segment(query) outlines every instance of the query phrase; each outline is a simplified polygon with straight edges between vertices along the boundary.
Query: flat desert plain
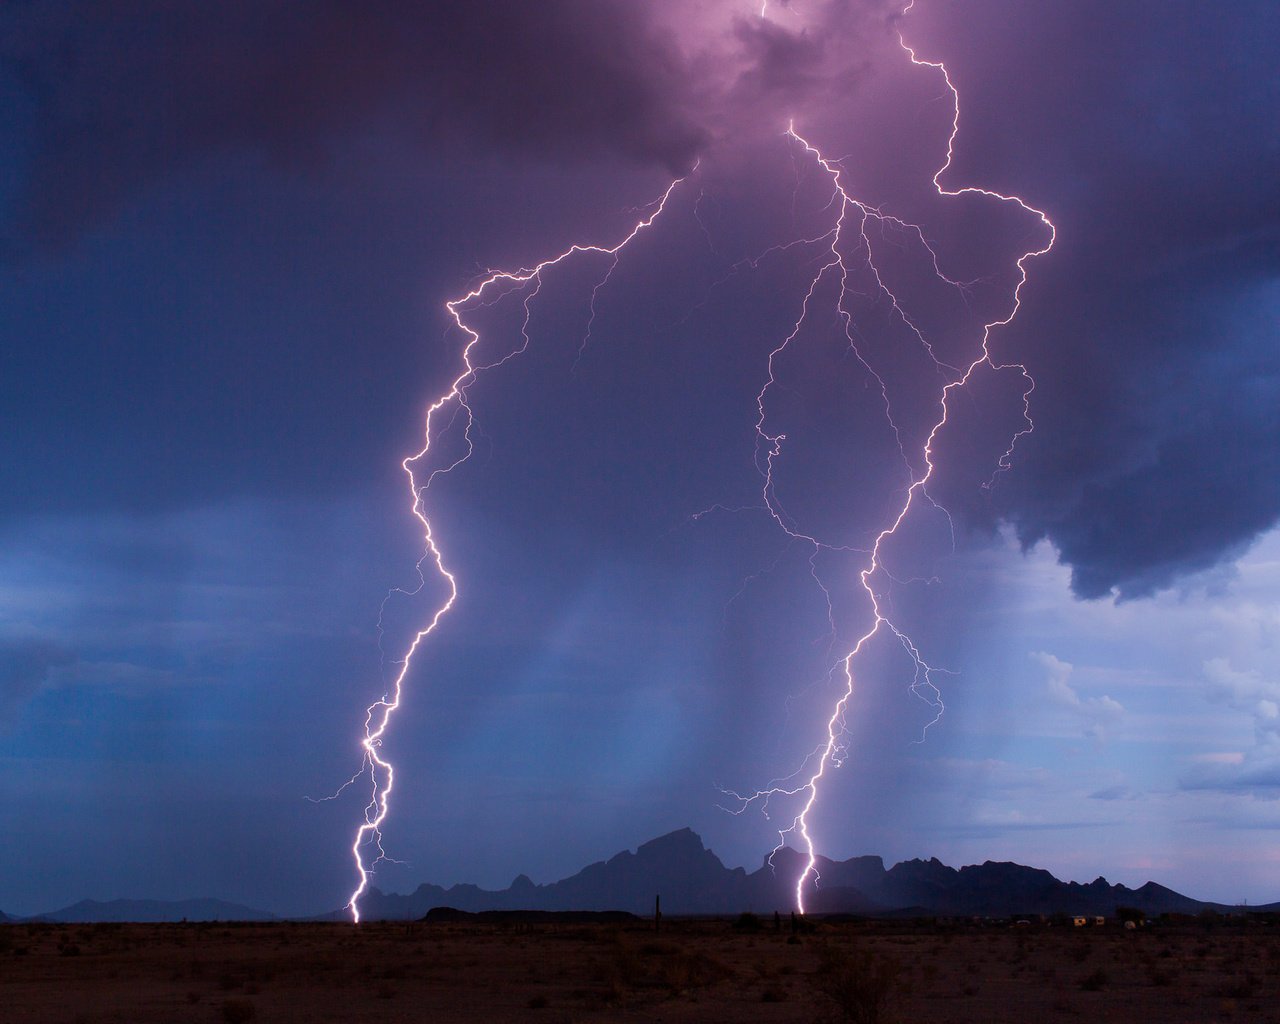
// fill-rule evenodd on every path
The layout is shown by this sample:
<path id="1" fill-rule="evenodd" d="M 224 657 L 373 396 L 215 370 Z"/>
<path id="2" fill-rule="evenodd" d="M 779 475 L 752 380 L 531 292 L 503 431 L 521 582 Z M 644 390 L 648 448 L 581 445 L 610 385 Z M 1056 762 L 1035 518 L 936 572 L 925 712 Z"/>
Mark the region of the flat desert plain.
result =
<path id="1" fill-rule="evenodd" d="M 542 1024 L 639 1021 L 684 1022 L 1019 1022 L 1033 1021 L 1190 1022 L 1280 1020 L 1280 925 L 1194 920 L 1143 928 L 949 925 L 871 922 L 807 922 L 799 935 L 767 918 L 731 920 L 665 920 L 656 933 L 651 922 L 612 924 L 372 923 L 0 925 L 0 1019 L 7 1024 L 144 1024 L 155 1022 L 467 1022 L 524 1021 Z"/>

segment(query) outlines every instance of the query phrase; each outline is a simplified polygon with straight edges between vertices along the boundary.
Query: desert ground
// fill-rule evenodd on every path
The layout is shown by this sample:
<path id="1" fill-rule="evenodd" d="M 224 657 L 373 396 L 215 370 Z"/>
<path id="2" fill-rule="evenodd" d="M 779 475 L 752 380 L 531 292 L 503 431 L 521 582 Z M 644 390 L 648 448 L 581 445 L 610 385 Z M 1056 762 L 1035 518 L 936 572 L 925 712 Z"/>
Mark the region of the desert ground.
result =
<path id="1" fill-rule="evenodd" d="M 723 920 L 665 920 L 657 933 L 651 920 L 611 924 L 432 922 L 117 925 L 0 924 L 0 1019 L 9 1024 L 149 1024 L 153 1022 L 463 1022 L 524 1021 L 546 1024 L 609 1022 L 999 1022 L 1054 1021 L 1194 1022 L 1280 1020 L 1280 924 L 1197 919 L 1127 931 L 1112 922 L 1102 927 L 810 921 L 794 935 L 788 921 L 747 917 Z"/>

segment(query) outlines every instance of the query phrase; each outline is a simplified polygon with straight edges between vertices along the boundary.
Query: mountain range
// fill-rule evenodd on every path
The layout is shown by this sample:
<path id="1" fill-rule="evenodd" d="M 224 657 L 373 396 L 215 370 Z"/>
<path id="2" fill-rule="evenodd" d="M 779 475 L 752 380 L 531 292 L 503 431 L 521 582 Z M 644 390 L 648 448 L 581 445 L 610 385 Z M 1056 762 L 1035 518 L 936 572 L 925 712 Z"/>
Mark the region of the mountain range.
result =
<path id="1" fill-rule="evenodd" d="M 622 911 L 651 915 L 657 896 L 667 915 L 703 915 L 786 912 L 794 906 L 794 880 L 803 870 L 803 856 L 790 848 L 779 849 L 755 871 L 726 867 L 694 831 L 682 828 L 590 866 L 567 878 L 540 886 L 521 874 L 504 890 L 487 890 L 466 883 L 445 888 L 425 883 L 409 894 L 389 894 L 372 887 L 360 901 L 363 920 L 418 919 L 437 906 L 469 912 L 529 910 L 554 911 Z M 936 859 L 903 861 L 887 869 L 879 856 L 863 856 L 840 861 L 817 857 L 818 881 L 806 889 L 805 906 L 810 913 L 891 916 L 1007 916 L 1057 913 L 1113 916 L 1118 906 L 1137 908 L 1152 916 L 1164 913 L 1230 912 L 1239 908 L 1196 900 L 1150 881 L 1135 890 L 1100 877 L 1091 883 L 1062 882 L 1047 871 L 1008 862 L 991 862 L 954 869 Z M 276 919 L 272 914 L 218 899 L 180 901 L 118 900 L 104 903 L 88 900 L 29 919 L 55 922 L 221 920 L 263 921 Z M 346 919 L 345 910 L 335 910 L 314 920 Z M 1280 913 L 1280 902 L 1248 909 Z M 17 920 L 0 913 L 0 922 Z"/>
<path id="2" fill-rule="evenodd" d="M 125 922 L 235 921 L 268 921 L 277 919 L 275 915 L 250 907 L 217 899 L 204 898 L 172 901 L 118 899 L 110 901 L 83 900 L 63 908 L 29 918 L 16 918 L 0 913 L 0 921 L 16 922 L 22 920 L 62 923 Z"/>
<path id="3" fill-rule="evenodd" d="M 794 883 L 805 863 L 799 852 L 783 847 L 750 874 L 743 868 L 727 868 L 693 830 L 681 829 L 592 865 L 561 881 L 539 886 L 522 874 L 505 890 L 485 890 L 470 884 L 446 888 L 425 884 L 407 896 L 370 890 L 361 902 L 362 918 L 413 919 L 441 906 L 472 912 L 497 910 L 623 910 L 638 914 L 651 914 L 658 895 L 665 914 L 680 915 L 788 912 L 794 905 Z M 1114 916 L 1117 906 L 1139 908 L 1149 915 L 1169 913 L 1195 914 L 1207 909 L 1228 912 L 1238 908 L 1195 900 L 1150 881 L 1136 890 L 1099 879 L 1087 884 L 1060 881 L 1047 871 L 1007 862 L 992 862 L 955 869 L 936 859 L 903 861 L 887 869 L 879 856 L 861 856 L 840 862 L 817 857 L 818 883 L 808 887 L 804 901 L 808 912 L 895 916 L 1003 916 L 1056 913 Z M 1250 909 L 1280 911 L 1280 903 Z"/>

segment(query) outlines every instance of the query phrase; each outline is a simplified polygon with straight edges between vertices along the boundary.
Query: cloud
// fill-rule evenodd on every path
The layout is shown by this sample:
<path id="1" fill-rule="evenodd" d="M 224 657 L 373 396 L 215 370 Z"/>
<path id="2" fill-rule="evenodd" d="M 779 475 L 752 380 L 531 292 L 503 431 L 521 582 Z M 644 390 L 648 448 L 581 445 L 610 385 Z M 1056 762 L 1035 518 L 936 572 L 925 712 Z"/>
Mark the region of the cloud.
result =
<path id="1" fill-rule="evenodd" d="M 955 825 L 941 825 L 936 828 L 938 834 L 985 840 L 992 840 L 1021 832 L 1067 831 L 1116 827 L 1114 822 L 1098 819 L 1086 819 L 1051 821 L 1024 818 L 1020 812 L 1015 811 L 1002 814 L 995 814 Z"/>
<path id="2" fill-rule="evenodd" d="M 1190 791 L 1203 790 L 1243 793 L 1266 799 L 1280 799 L 1280 758 L 1275 751 L 1253 754 L 1240 765 L 1212 764 L 1198 765 L 1179 779 L 1179 788 Z"/>
<path id="3" fill-rule="evenodd" d="M 1088 799 L 1104 801 L 1130 801 L 1140 799 L 1141 794 L 1126 785 L 1121 784 L 1092 792 L 1088 795 Z"/>
<path id="4" fill-rule="evenodd" d="M 1178 780 L 1182 789 L 1248 793 L 1268 799 L 1280 798 L 1280 738 L 1280 681 L 1255 670 L 1236 669 L 1228 657 L 1214 657 L 1203 663 L 1204 676 L 1210 685 L 1206 695 L 1210 700 L 1249 714 L 1253 719 L 1256 741 L 1254 748 L 1241 752 L 1232 751 L 1202 754 L 1192 758 L 1193 767 Z"/>
<path id="5" fill-rule="evenodd" d="M 839 0 L 806 8 L 803 18 L 765 19 L 729 0 L 710 0 L 694 10 L 682 3 L 640 5 L 618 0 L 493 0 L 480 6 L 429 0 L 417 4 L 359 5 L 329 0 L 300 5 L 277 0 L 234 0 L 214 6 L 131 0 L 104 7 L 89 0 L 38 0 L 0 12 L 0 60 L 31 127 L 30 158 L 15 214 L 21 242 L 55 249 L 66 245 L 141 194 L 200 163 L 229 154 L 255 153 L 288 173 L 322 172 L 335 150 L 372 131 L 446 161 L 485 155 L 566 163 L 621 159 L 684 174 L 715 140 L 746 132 L 778 134 L 790 114 L 840 105 L 868 67 L 871 37 L 884 39 L 899 6 L 887 0 Z"/>
<path id="6" fill-rule="evenodd" d="M 606 0 L 565 0 L 536 4 L 499 0 L 481 5 L 449 3 L 358 5 L 329 0 L 306 4 L 241 0 L 213 5 L 174 5 L 152 0 L 134 0 L 105 6 L 86 0 L 46 0 L 10 7 L 0 18 L 0 56 L 29 101 L 34 151 L 16 216 L 25 239 L 48 246 L 64 245 L 145 189 L 203 158 L 250 150 L 292 170 L 316 170 L 345 135 L 386 125 L 430 152 L 475 148 L 577 159 L 613 155 L 684 171 L 706 136 L 685 107 L 696 91 L 692 71 L 671 35 L 655 28 L 637 6 Z"/>
<path id="7" fill-rule="evenodd" d="M 882 0 L 865 0 L 859 3 L 836 2 L 808 8 L 806 21 L 792 25 L 767 19 L 736 17 L 733 24 L 734 48 L 728 62 L 733 71 L 727 107 L 749 114 L 756 123 L 775 121 L 765 111 L 802 111 L 812 117 L 813 108 L 828 105 L 835 99 L 846 98 L 870 67 L 871 40 L 882 33 L 897 7 Z"/>
<path id="8" fill-rule="evenodd" d="M 1222 752 L 1212 752 L 1194 755 L 1190 758 L 1193 763 L 1201 764 L 1238 765 L 1243 763 L 1245 758 L 1244 752 L 1234 751 L 1224 751 Z"/>
<path id="9" fill-rule="evenodd" d="M 21 710 L 48 681 L 56 669 L 74 664 L 77 660 L 75 653 L 64 645 L 41 638 L 0 639 L 0 726 L 12 724 Z"/>
<path id="10" fill-rule="evenodd" d="M 64 246 L 145 190 L 202 161 L 228 153 L 253 152 L 290 171 L 322 170 L 334 149 L 360 132 L 381 131 L 444 159 L 481 153 L 569 162 L 618 157 L 684 174 L 713 139 L 745 130 L 777 132 L 789 113 L 837 103 L 848 95 L 868 64 L 868 34 L 883 34 L 897 7 L 883 0 L 815 4 L 802 19 L 765 20 L 732 3 L 636 5 L 620 0 L 491 1 L 482 5 L 429 2 L 370 6 L 325 0 L 305 5 L 237 0 L 212 6 L 177 6 L 154 0 L 129 0 L 105 8 L 88 0 L 39 0 L 0 13 L 0 59 L 26 102 L 32 128 L 31 161 L 16 213 L 24 241 L 48 247 Z"/>
<path id="11" fill-rule="evenodd" d="M 1009 794 L 1021 791 L 1042 792 L 1050 782 L 1050 772 L 1041 767 L 1031 767 L 995 758 L 976 759 L 953 757 L 939 757 L 926 762 L 930 774 L 945 774 L 949 779 L 962 781 L 966 784 L 979 784 L 984 792 Z"/>
<path id="12" fill-rule="evenodd" d="M 1024 544 L 1051 540 L 1081 597 L 1142 597 L 1237 556 L 1280 516 L 1280 363 L 1273 332 L 1280 301 L 1280 154 L 1272 127 L 1280 115 L 1268 44 L 1280 28 L 1275 4 L 1250 0 L 1220 8 L 1185 0 L 1162 4 L 1081 0 L 1056 8 L 993 0 L 957 5 L 920 0 L 901 24 L 924 58 L 945 57 L 963 97 L 961 131 L 949 184 L 981 183 L 1018 191 L 1050 212 L 1062 231 L 1056 252 L 1034 265 L 1018 324 L 994 337 L 1000 354 L 1024 358 L 1037 382 L 1032 409 L 1038 429 L 1022 442 L 985 515 L 1014 523 Z M 145 193 L 200 164 L 229 155 L 256 154 L 289 173 L 316 173 L 355 135 L 377 131 L 437 158 L 493 156 L 568 162 L 620 159 L 681 172 L 720 137 L 800 111 L 829 118 L 859 87 L 878 46 L 892 41 L 899 4 L 863 0 L 776 7 L 768 20 L 729 2 L 638 5 L 615 0 L 367 5 L 235 1 L 214 5 L 36 0 L 0 12 L 0 54 L 27 131 L 25 168 L 8 229 L 19 249 L 65 247 Z M 917 121 L 926 110 L 891 108 L 885 114 Z M 858 152 L 858 167 L 889 157 Z"/>
<path id="13" fill-rule="evenodd" d="M 1124 714 L 1125 710 L 1122 704 L 1109 696 L 1083 697 L 1071 686 L 1070 681 L 1075 666 L 1045 652 L 1033 652 L 1031 656 L 1049 671 L 1045 690 L 1052 701 L 1076 714 L 1088 724 L 1086 735 L 1099 740 L 1104 738 L 1104 725 Z"/>
<path id="14" fill-rule="evenodd" d="M 1025 545 L 1047 537 L 1072 571 L 1072 588 L 1083 598 L 1146 596 L 1241 553 L 1280 517 L 1280 353 L 1274 341 L 1280 303 L 1280 153 L 1274 130 L 1280 107 L 1267 50 L 1280 26 L 1280 8 L 1259 0 L 1219 8 L 1184 0 L 1162 4 L 1084 0 L 1054 7 L 979 0 L 963 5 L 924 3 L 908 30 L 924 37 L 928 53 L 945 54 L 964 99 L 956 176 L 1017 190 L 1050 212 L 1061 231 L 1056 252 L 1033 267 L 1018 325 L 995 338 L 999 351 L 1026 362 L 1037 383 L 1032 409 L 1037 431 L 1020 443 L 1013 472 L 1002 479 L 995 495 L 997 510 L 1016 524 Z"/>
<path id="15" fill-rule="evenodd" d="M 1204 675 L 1211 685 L 1209 698 L 1252 715 L 1259 745 L 1274 746 L 1280 753 L 1280 679 L 1269 678 L 1254 670 L 1236 670 L 1228 657 L 1215 657 L 1204 662 Z"/>

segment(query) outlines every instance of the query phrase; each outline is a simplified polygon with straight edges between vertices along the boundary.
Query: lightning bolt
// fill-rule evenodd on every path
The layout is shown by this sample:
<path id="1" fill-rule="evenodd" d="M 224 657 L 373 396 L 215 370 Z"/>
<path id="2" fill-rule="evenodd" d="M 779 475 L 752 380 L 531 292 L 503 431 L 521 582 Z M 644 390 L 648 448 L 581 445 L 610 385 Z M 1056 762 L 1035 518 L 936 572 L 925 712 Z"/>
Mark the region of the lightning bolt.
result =
<path id="1" fill-rule="evenodd" d="M 457 576 L 447 567 L 427 511 L 426 494 L 434 480 L 464 464 L 474 451 L 472 432 L 474 419 L 467 392 L 483 372 L 497 368 L 525 351 L 530 343 L 529 328 L 532 302 L 540 292 L 545 272 L 578 255 L 597 254 L 608 258 L 608 268 L 594 286 L 591 297 L 591 316 L 578 355 L 588 345 L 597 296 L 610 279 L 625 248 L 663 213 L 670 198 L 684 178 L 671 181 L 662 195 L 615 245 L 574 244 L 560 253 L 529 268 L 506 271 L 492 270 L 467 293 L 444 304 L 451 322 L 467 339 L 462 352 L 462 368 L 446 390 L 427 407 L 423 447 L 401 462 L 412 497 L 412 510 L 424 532 L 425 552 L 417 565 L 419 586 L 408 594 L 417 594 L 426 584 L 423 568 L 428 562 L 445 585 L 446 597 L 408 645 L 388 693 L 367 707 L 362 735 L 363 765 L 347 786 L 367 774 L 371 785 L 371 796 L 350 846 L 359 880 L 346 905 L 356 923 L 360 920 L 359 901 L 367 891 L 375 865 L 388 858 L 382 846 L 382 827 L 388 816 L 395 779 L 394 766 L 382 753 L 383 740 L 403 697 L 405 681 L 416 653 L 455 604 L 459 591 Z M 482 335 L 467 322 L 469 312 L 490 302 L 494 292 L 505 294 L 524 291 L 520 346 L 490 364 L 477 363 L 473 357 Z M 440 435 L 454 425 L 460 415 L 465 452 L 445 466 L 432 468 L 420 483 L 414 466 L 426 459 Z M 367 862 L 366 852 L 375 854 Z"/>
<path id="2" fill-rule="evenodd" d="M 915 669 L 910 689 L 933 707 L 935 716 L 924 728 L 925 733 L 943 714 L 944 706 L 932 676 L 939 670 L 927 663 L 910 637 L 893 622 L 885 607 L 885 592 L 879 580 L 894 580 L 884 565 L 883 550 L 917 504 L 923 501 L 939 510 L 927 490 L 935 471 L 934 442 L 948 422 L 952 399 L 981 367 L 1018 372 L 1023 380 L 1023 424 L 997 462 L 996 474 L 1009 469 L 1016 443 L 1034 429 L 1029 403 L 1036 383 L 1023 364 L 996 361 L 989 347 L 993 330 L 1009 325 L 1020 311 L 1028 261 L 1047 254 L 1056 242 L 1056 227 L 1046 214 L 1020 197 L 974 186 L 949 189 L 941 182 L 952 166 L 960 116 L 959 94 L 944 63 L 921 59 L 899 31 L 898 44 L 914 66 L 931 68 L 940 74 L 952 101 L 952 117 L 945 159 L 932 177 L 932 186 L 941 197 L 977 195 L 1015 206 L 1039 219 L 1048 236 L 1043 246 L 1025 251 L 1017 260 L 1018 277 L 1008 314 L 983 324 L 980 353 L 966 368 L 950 367 L 937 360 L 932 347 L 877 270 L 867 224 L 872 221 L 891 224 L 915 235 L 928 253 L 937 277 L 958 289 L 966 286 L 945 276 L 920 227 L 888 216 L 847 192 L 838 161 L 831 160 L 790 125 L 786 133 L 830 177 L 837 216 L 829 234 L 804 242 L 828 241 L 829 250 L 810 283 L 793 328 L 769 356 L 767 381 L 757 397 L 757 451 L 765 451 L 763 462 L 756 457 L 763 479 L 762 500 L 772 518 L 790 538 L 813 545 L 810 569 L 831 610 L 831 595 L 815 569 L 817 553 L 828 545 L 798 529 L 777 499 L 772 471 L 786 440 L 785 434 L 770 435 L 765 429 L 765 405 L 768 392 L 775 386 L 774 360 L 790 346 L 809 318 L 811 302 L 828 273 L 840 280 L 836 308 L 851 350 L 877 384 L 910 478 L 902 504 L 876 537 L 858 579 L 872 609 L 871 623 L 837 664 L 845 684 L 826 722 L 825 737 L 793 774 L 751 794 L 725 793 L 739 801 L 738 812 L 760 801 L 766 806 L 772 797 L 799 797 L 802 805 L 788 827 L 779 830 L 778 852 L 791 834 L 797 836 L 807 859 L 794 887 L 796 908 L 803 913 L 805 888 L 810 879 L 818 882 L 817 855 L 809 823 L 824 779 L 843 762 L 846 712 L 855 690 L 855 663 L 872 640 L 885 631 L 902 646 Z M 955 371 L 940 395 L 938 415 L 921 450 L 920 472 L 912 472 L 892 411 L 885 382 L 859 351 L 848 304 L 850 268 L 845 255 L 851 223 L 857 225 L 852 251 L 865 254 L 865 265 L 901 323 L 909 329 L 941 371 Z M 916 5 L 913 0 L 900 11 L 903 17 Z"/>
<path id="3" fill-rule="evenodd" d="M 834 220 L 827 233 L 776 246 L 769 253 L 814 246 L 822 253 L 792 329 L 767 357 L 767 380 L 756 397 L 756 466 L 762 477 L 762 507 L 790 539 L 810 546 L 809 573 L 826 598 L 832 637 L 836 632 L 831 594 L 816 566 L 821 550 L 861 553 L 867 558 L 857 577 L 873 611 L 870 624 L 831 668 L 843 674 L 843 688 L 826 722 L 825 735 L 795 773 L 752 794 L 729 793 L 744 807 L 776 797 L 800 798 L 800 810 L 780 833 L 776 854 L 791 834 L 797 837 L 808 858 L 795 886 L 795 905 L 803 913 L 805 886 L 817 876 L 817 857 L 810 823 L 826 773 L 839 767 L 845 755 L 845 717 L 855 689 L 855 664 L 867 645 L 884 632 L 899 643 L 915 668 L 910 688 L 935 710 L 925 732 L 945 710 L 934 676 L 940 670 L 927 663 L 914 641 L 891 620 L 884 592 L 895 579 L 884 565 L 883 548 L 922 501 L 945 513 L 929 494 L 936 438 L 948 423 L 952 399 L 981 367 L 1021 374 L 1024 424 L 997 463 L 996 474 L 1009 468 L 1016 443 L 1034 428 L 1029 405 L 1035 382 L 1022 364 L 996 361 L 990 350 L 991 332 L 1012 322 L 1020 310 L 1027 262 L 1051 251 L 1057 230 L 1046 214 L 1019 197 L 972 186 L 949 189 L 942 182 L 951 167 L 959 127 L 960 97 L 944 64 L 920 58 L 899 32 L 898 43 L 913 65 L 939 72 L 951 98 L 953 113 L 945 160 L 931 178 L 933 187 L 943 198 L 974 194 L 1017 207 L 1041 220 L 1048 241 L 1017 258 L 1018 277 L 1008 315 L 983 324 L 980 354 L 966 366 L 954 367 L 938 359 L 930 342 L 877 269 L 870 224 L 908 235 L 924 249 L 939 280 L 963 292 L 971 283 L 948 278 L 922 229 L 854 197 L 844 184 L 840 161 L 828 158 L 790 124 L 785 136 L 830 179 Z M 590 294 L 590 316 L 577 354 L 580 358 L 589 343 L 599 294 L 610 280 L 626 247 L 661 216 L 684 178 L 677 178 L 614 246 L 577 243 L 532 267 L 489 271 L 467 293 L 444 303 L 450 322 L 464 336 L 460 371 L 426 410 L 423 447 L 401 462 L 412 499 L 412 512 L 422 526 L 425 548 L 417 566 L 419 592 L 427 585 L 427 568 L 443 583 L 445 596 L 407 646 L 388 691 L 365 708 L 361 768 L 341 789 L 367 777 L 371 794 L 350 847 L 359 880 L 346 905 L 356 923 L 376 865 L 387 858 L 381 833 L 391 808 L 396 772 L 383 750 L 384 738 L 402 702 L 413 659 L 457 601 L 460 586 L 439 545 L 425 501 L 432 482 L 466 462 L 473 452 L 474 417 L 467 395 L 481 374 L 513 359 L 528 349 L 531 310 L 547 272 L 576 257 L 594 253 L 607 261 Z M 840 284 L 834 305 L 851 353 L 876 383 L 887 420 L 897 440 L 907 484 L 902 503 L 879 530 L 869 551 L 831 545 L 801 528 L 778 499 L 773 471 L 785 448 L 786 435 L 766 430 L 766 403 L 777 383 L 773 366 L 804 328 L 821 286 L 831 276 Z M 894 417 L 888 386 L 860 349 L 850 305 L 851 254 L 859 254 L 878 291 L 945 380 L 936 417 L 914 464 Z M 490 364 L 477 361 L 481 335 L 469 319 L 473 311 L 513 294 L 522 295 L 524 315 L 517 347 Z M 462 453 L 445 464 L 419 472 L 438 440 L 461 420 Z M 717 506 L 694 515 L 695 520 L 723 507 Z M 911 0 L 900 12 L 904 17 L 916 4 Z"/>

